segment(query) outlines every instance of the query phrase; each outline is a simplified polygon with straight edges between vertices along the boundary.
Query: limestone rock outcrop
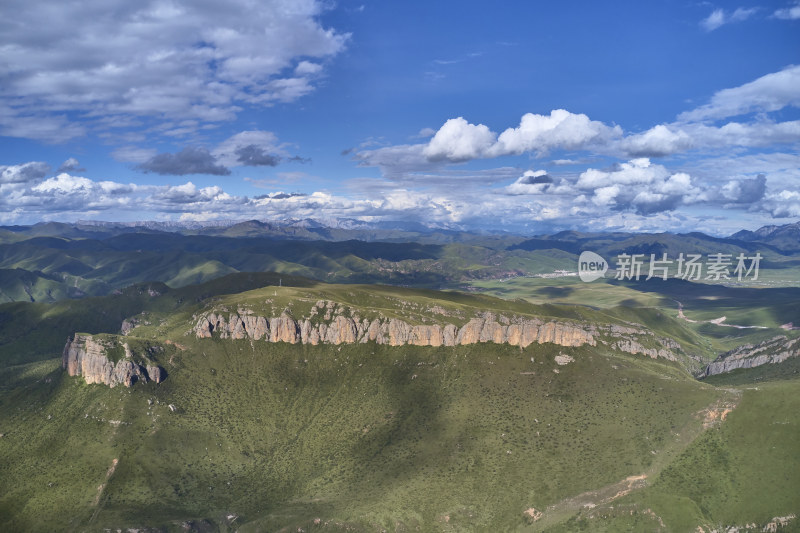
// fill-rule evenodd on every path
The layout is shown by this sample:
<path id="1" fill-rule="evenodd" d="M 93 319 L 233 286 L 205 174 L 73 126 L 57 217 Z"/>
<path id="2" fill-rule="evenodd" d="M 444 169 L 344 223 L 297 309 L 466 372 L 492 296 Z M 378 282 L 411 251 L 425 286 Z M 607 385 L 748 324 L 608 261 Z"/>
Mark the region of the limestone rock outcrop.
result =
<path id="1" fill-rule="evenodd" d="M 785 336 L 781 335 L 754 345 L 750 344 L 743 345 L 721 355 L 706 367 L 700 377 L 705 377 L 732 371 L 741 368 L 751 368 L 767 364 L 775 364 L 780 363 L 792 357 L 800 357 L 800 339 L 789 339 Z"/>
<path id="2" fill-rule="evenodd" d="M 596 324 L 518 316 L 507 316 L 490 312 L 482 312 L 458 326 L 452 323 L 432 324 L 430 317 L 422 319 L 423 324 L 413 324 L 396 317 L 387 317 L 379 313 L 371 319 L 359 318 L 359 311 L 330 301 L 318 301 L 312 308 L 308 317 L 294 318 L 288 308 L 278 317 L 271 318 L 254 315 L 248 308 L 235 311 L 215 309 L 195 317 L 196 323 L 190 332 L 198 338 L 246 339 L 297 344 L 348 344 L 372 342 L 383 345 L 448 346 L 457 346 L 488 342 L 526 347 L 534 343 L 550 343 L 568 347 L 605 345 L 614 350 L 677 361 L 679 352 L 689 357 L 678 343 L 669 338 L 656 336 L 648 330 L 638 325 Z"/>
<path id="3" fill-rule="evenodd" d="M 90 335 L 76 334 L 68 339 L 62 354 L 62 366 L 70 376 L 82 376 L 87 384 L 100 383 L 113 388 L 120 384 L 129 387 L 138 381 L 146 382 L 152 380 L 160 384 L 166 377 L 166 373 L 163 368 L 151 362 L 147 363 L 134 361 L 132 352 L 126 343 L 123 343 L 124 356 L 115 362 L 109 356 L 109 351 L 111 347 L 107 341 L 97 339 Z"/>
<path id="4" fill-rule="evenodd" d="M 566 346 L 596 345 L 596 329 L 590 325 L 517 317 L 497 317 L 490 312 L 470 320 L 459 328 L 453 324 L 410 324 L 397 318 L 379 317 L 371 320 L 342 315 L 328 316 L 329 321 L 304 319 L 296 320 L 288 313 L 284 312 L 280 317 L 269 318 L 231 312 L 227 314 L 213 311 L 198 318 L 193 330 L 197 338 L 210 338 L 216 335 L 224 339 L 246 339 L 308 344 L 349 344 L 369 342 L 394 346 L 406 345 L 427 346 L 452 346 L 488 342 L 526 347 L 532 343 L 548 342 Z"/>

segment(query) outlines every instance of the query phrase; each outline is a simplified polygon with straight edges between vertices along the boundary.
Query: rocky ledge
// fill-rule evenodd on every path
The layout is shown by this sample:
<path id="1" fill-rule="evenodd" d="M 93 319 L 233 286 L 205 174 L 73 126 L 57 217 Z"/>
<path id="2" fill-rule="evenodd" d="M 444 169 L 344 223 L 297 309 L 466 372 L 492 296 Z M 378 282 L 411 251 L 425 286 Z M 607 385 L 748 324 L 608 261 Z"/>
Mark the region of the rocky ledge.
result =
<path id="1" fill-rule="evenodd" d="M 119 384 L 129 387 L 138 381 L 146 382 L 153 381 L 160 383 L 167 377 L 164 369 L 151 361 L 135 361 L 134 356 L 127 343 L 120 344 L 124 352 L 124 357 L 115 362 L 109 356 L 109 352 L 116 347 L 114 341 L 95 338 L 90 335 L 76 334 L 67 340 L 62 357 L 62 366 L 70 376 L 82 376 L 87 384 L 100 383 L 113 387 Z"/>
<path id="2" fill-rule="evenodd" d="M 740 346 L 719 356 L 705 368 L 700 377 L 705 377 L 728 372 L 742 368 L 751 368 L 767 364 L 775 364 L 780 363 L 792 357 L 800 357 L 800 338 L 790 340 L 785 336 L 781 335 L 754 345 L 748 344 Z"/>
<path id="3" fill-rule="evenodd" d="M 480 317 L 472 319 L 459 328 L 453 324 L 412 325 L 397 318 L 360 319 L 356 316 L 335 316 L 328 322 L 312 322 L 309 318 L 297 320 L 285 311 L 281 316 L 271 318 L 235 313 L 211 312 L 198 319 L 193 331 L 198 338 L 208 338 L 217 335 L 221 338 L 263 340 L 269 342 L 280 342 L 310 344 L 350 344 L 372 342 L 394 346 L 405 345 L 428 346 L 452 346 L 486 342 L 503 343 L 525 347 L 535 342 L 540 343 L 549 342 L 565 346 L 595 345 L 595 327 L 533 319 L 497 317 L 489 312 Z"/>
<path id="4" fill-rule="evenodd" d="M 427 346 L 456 346 L 487 342 L 525 347 L 533 343 L 552 343 L 567 347 L 604 344 L 615 350 L 677 361 L 677 353 L 683 352 L 681 346 L 671 339 L 659 337 L 640 327 L 634 327 L 551 320 L 520 316 L 507 316 L 490 312 L 482 312 L 459 327 L 454 324 L 412 324 L 395 317 L 386 317 L 379 313 L 370 319 L 361 317 L 364 311 L 330 301 L 317 301 L 308 317 L 294 318 L 287 308 L 279 317 L 258 316 L 248 309 L 240 308 L 235 312 L 225 309 L 213 309 L 193 318 L 197 321 L 189 333 L 199 338 L 244 339 L 269 342 L 285 342 L 295 344 L 350 344 L 371 342 L 394 346 L 406 345 Z"/>

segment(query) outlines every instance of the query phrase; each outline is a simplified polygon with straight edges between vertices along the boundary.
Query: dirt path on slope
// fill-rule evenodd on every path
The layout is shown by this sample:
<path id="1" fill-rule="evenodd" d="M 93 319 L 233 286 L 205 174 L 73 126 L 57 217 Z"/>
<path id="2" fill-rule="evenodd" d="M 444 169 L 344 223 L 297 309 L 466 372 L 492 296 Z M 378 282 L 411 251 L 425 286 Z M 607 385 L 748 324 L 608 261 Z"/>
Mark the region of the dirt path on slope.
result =
<path id="1" fill-rule="evenodd" d="M 107 485 L 108 481 L 114 473 L 119 461 L 118 458 L 114 458 L 106 474 L 105 479 L 98 487 L 98 492 L 94 500 L 93 505 L 95 509 L 88 523 L 91 524 L 96 517 L 99 512 L 101 508 L 100 503 L 105 489 Z"/>
<path id="2" fill-rule="evenodd" d="M 683 311 L 683 305 L 680 301 L 674 300 L 678 305 L 678 313 L 677 318 L 678 318 L 690 323 L 710 323 L 719 326 L 726 327 L 730 327 L 738 329 L 769 329 L 765 326 L 753 326 L 735 325 L 726 323 L 727 316 L 722 316 L 715 319 L 700 321 L 687 318 Z"/>
<path id="3" fill-rule="evenodd" d="M 730 388 L 722 390 L 724 394 L 705 408 L 695 413 L 692 419 L 673 435 L 664 448 L 657 450 L 656 457 L 650 467 L 641 474 L 629 476 L 620 481 L 564 499 L 544 509 L 533 525 L 535 530 L 541 530 L 565 521 L 573 516 L 591 513 L 597 507 L 607 505 L 624 496 L 646 487 L 649 479 L 655 479 L 661 471 L 674 460 L 706 430 L 724 422 L 728 414 L 735 409 L 741 399 L 742 391 Z"/>

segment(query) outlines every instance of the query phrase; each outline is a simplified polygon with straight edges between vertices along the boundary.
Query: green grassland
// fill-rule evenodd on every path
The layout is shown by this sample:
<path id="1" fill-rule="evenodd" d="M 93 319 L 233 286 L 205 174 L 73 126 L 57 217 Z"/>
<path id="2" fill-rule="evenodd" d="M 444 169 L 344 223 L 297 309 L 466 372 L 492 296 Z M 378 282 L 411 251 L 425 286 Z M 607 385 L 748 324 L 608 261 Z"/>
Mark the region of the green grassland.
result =
<path id="1" fill-rule="evenodd" d="M 452 347 L 392 347 L 374 344 L 305 346 L 245 340 L 199 339 L 189 332 L 200 314 L 214 309 L 247 310 L 266 316 L 307 316 L 317 300 L 333 300 L 367 318 L 379 314 L 415 323 L 463 323 L 482 312 L 640 326 L 677 342 L 702 362 L 732 346 L 788 332 L 777 327 L 796 318 L 797 289 L 748 288 L 677 282 L 620 283 L 528 278 L 480 283 L 490 295 L 375 285 L 328 284 L 284 273 L 235 273 L 174 289 L 163 283 L 138 284 L 105 296 L 49 303 L 13 302 L 0 307 L 0 531 L 98 531 L 147 527 L 167 531 L 298 531 L 680 531 L 757 523 L 800 511 L 797 363 L 793 360 L 697 382 L 686 369 L 691 360 L 677 363 L 612 352 L 604 346 L 569 348 L 545 344 L 521 348 L 491 343 Z M 123 319 L 137 319 L 130 346 L 167 370 L 163 383 L 138 383 L 131 388 L 90 385 L 61 371 L 59 355 L 68 334 L 118 334 Z M 738 329 L 702 322 L 724 315 L 731 324 L 766 325 L 768 329 Z M 708 421 L 708 409 L 728 410 L 725 420 Z M 554 361 L 560 353 L 575 358 L 563 367 Z M 525 512 L 533 508 L 544 514 L 536 522 Z M 304 261 L 331 267 L 320 255 Z M 476 253 L 470 246 L 457 245 L 464 255 Z M 677 300 L 689 320 L 677 318 Z M 376 254 L 366 261 L 385 261 Z"/>
<path id="2" fill-rule="evenodd" d="M 800 505 L 800 425 L 797 414 L 800 410 L 800 380 L 795 378 L 787 381 L 769 382 L 739 390 L 738 406 L 727 415 L 725 421 L 708 429 L 693 442 L 643 490 L 634 492 L 609 504 L 582 511 L 566 522 L 547 529 L 548 532 L 585 530 L 590 531 L 695 531 L 697 526 L 723 531 L 752 524 L 746 531 L 759 531 L 775 517 L 797 516 Z M 800 527 L 795 517 L 782 531 L 799 531 Z"/>
<path id="3" fill-rule="evenodd" d="M 722 395 L 718 390 L 689 378 L 673 366 L 634 357 L 607 355 L 591 349 L 536 345 L 523 350 L 507 346 L 478 345 L 450 348 L 388 347 L 371 344 L 352 346 L 304 346 L 183 338 L 185 348 L 162 362 L 170 377 L 163 384 L 140 384 L 130 389 L 88 385 L 59 371 L 58 360 L 10 369 L 24 379 L 0 396 L 0 528 L 7 530 L 101 530 L 105 528 L 153 526 L 178 529 L 181 522 L 208 520 L 220 527 L 232 513 L 243 531 L 266 531 L 311 526 L 315 518 L 337 527 L 439 530 L 511 529 L 526 526 L 525 509 L 544 508 L 572 495 L 648 471 L 658 454 L 676 454 L 672 432 L 696 433 L 699 422 L 694 414 Z M 560 368 L 552 358 L 562 352 L 576 361 Z M 114 459 L 119 462 L 106 480 Z"/>

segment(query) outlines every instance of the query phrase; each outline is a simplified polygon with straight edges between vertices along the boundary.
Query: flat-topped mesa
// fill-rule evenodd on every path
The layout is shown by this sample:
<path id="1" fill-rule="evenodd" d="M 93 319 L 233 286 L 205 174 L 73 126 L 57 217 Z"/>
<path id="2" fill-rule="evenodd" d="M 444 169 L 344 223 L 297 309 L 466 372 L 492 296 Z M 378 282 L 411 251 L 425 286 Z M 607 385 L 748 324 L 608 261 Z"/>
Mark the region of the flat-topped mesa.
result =
<path id="1" fill-rule="evenodd" d="M 566 346 L 596 345 L 595 335 L 597 331 L 594 326 L 519 317 L 497 319 L 491 312 L 470 320 L 460 328 L 453 324 L 413 325 L 396 318 L 379 317 L 371 320 L 339 315 L 331 317 L 329 321 L 313 322 L 307 318 L 296 320 L 286 312 L 275 318 L 217 312 L 213 311 L 199 318 L 193 330 L 197 338 L 208 338 L 217 335 L 221 338 L 263 340 L 270 342 L 281 342 L 309 344 L 350 344 L 372 342 L 394 346 L 406 345 L 427 346 L 452 346 L 488 342 L 526 347 L 531 344 L 548 342 Z"/>
<path id="2" fill-rule="evenodd" d="M 129 387 L 138 381 L 147 382 L 151 380 L 160 383 L 166 378 L 166 373 L 163 368 L 151 362 L 137 362 L 133 360 L 133 355 L 127 343 L 123 343 L 124 357 L 115 362 L 108 356 L 112 347 L 110 342 L 88 335 L 76 334 L 68 339 L 62 354 L 62 366 L 70 376 L 82 376 L 87 384 L 100 383 L 113 387 L 119 384 Z"/>

